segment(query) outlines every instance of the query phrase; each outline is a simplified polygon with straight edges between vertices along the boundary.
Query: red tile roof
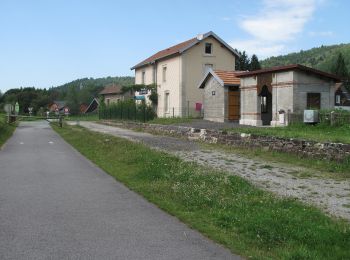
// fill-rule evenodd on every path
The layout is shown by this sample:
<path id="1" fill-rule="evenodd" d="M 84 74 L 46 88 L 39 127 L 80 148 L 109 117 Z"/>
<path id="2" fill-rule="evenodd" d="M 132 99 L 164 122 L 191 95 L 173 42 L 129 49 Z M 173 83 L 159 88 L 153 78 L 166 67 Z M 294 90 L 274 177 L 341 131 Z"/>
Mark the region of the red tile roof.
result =
<path id="1" fill-rule="evenodd" d="M 106 86 L 99 94 L 103 95 L 110 94 L 121 94 L 122 92 L 122 87 L 119 85 L 114 84 L 112 85 Z"/>
<path id="2" fill-rule="evenodd" d="M 241 71 L 232 71 L 214 70 L 215 74 L 224 82 L 224 85 L 240 85 L 240 78 L 236 77 L 236 75 Z"/>
<path id="3" fill-rule="evenodd" d="M 338 76 L 322 71 L 298 64 L 290 64 L 292 65 L 279 66 L 253 71 L 242 72 L 237 74 L 236 76 L 239 77 L 248 77 L 266 73 L 276 72 L 292 70 L 297 70 L 311 73 L 328 78 L 337 81 L 335 82 L 340 82 L 341 80 Z"/>
<path id="4" fill-rule="evenodd" d="M 239 55 L 236 50 L 235 50 L 230 46 L 214 33 L 211 31 L 207 33 L 200 36 L 203 36 L 198 39 L 197 37 L 196 37 L 186 41 L 182 42 L 171 47 L 165 49 L 158 52 L 146 59 L 131 68 L 132 70 L 138 68 L 156 61 L 157 60 L 173 55 L 182 53 L 182 52 L 200 42 L 208 37 L 212 37 L 219 41 L 219 42 L 229 50 L 236 56 L 240 56 Z"/>
<path id="5" fill-rule="evenodd" d="M 179 53 L 183 49 L 190 46 L 190 45 L 195 43 L 197 40 L 196 38 L 192 38 L 192 39 L 185 41 L 173 46 L 166 49 L 160 51 L 146 59 L 134 66 L 132 69 L 135 68 L 145 65 L 159 59 L 172 55 Z"/>

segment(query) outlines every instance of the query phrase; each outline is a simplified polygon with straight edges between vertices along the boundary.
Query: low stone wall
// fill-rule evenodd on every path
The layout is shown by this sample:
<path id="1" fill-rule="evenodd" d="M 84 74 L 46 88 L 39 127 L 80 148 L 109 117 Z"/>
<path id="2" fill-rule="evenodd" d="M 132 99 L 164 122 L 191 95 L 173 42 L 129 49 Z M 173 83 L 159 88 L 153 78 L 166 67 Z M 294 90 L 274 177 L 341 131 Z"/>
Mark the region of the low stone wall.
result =
<path id="1" fill-rule="evenodd" d="M 162 125 L 132 122 L 114 123 L 116 122 L 103 121 L 104 124 L 113 125 L 130 129 L 139 130 L 154 133 L 169 135 L 179 137 L 184 137 L 191 140 L 198 140 L 209 143 L 213 143 L 252 148 L 260 148 L 268 150 L 295 154 L 301 157 L 305 157 L 331 160 L 340 162 L 347 158 L 350 158 L 350 144 L 334 143 L 322 143 L 313 141 L 309 141 L 297 139 L 290 139 L 271 136 L 265 136 L 240 133 L 229 133 L 225 131 L 201 129 L 170 125 Z"/>

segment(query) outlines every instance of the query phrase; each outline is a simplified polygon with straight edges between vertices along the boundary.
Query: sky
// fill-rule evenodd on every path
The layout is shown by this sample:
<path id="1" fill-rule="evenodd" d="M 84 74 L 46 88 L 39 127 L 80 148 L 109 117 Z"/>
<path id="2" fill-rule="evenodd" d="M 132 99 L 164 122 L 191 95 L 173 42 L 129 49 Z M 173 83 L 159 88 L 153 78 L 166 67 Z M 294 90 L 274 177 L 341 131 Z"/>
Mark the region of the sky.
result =
<path id="1" fill-rule="evenodd" d="M 246 52 L 250 55 L 257 54 L 259 59 L 309 49 L 313 47 L 343 43 L 350 43 L 350 35 L 348 15 L 350 8 L 350 1 L 346 0 L 251 0 L 247 1 L 229 0 L 179 0 L 175 1 L 159 0 L 135 0 L 131 1 L 99 0 L 0 0 L 0 89 L 2 93 L 11 88 L 34 86 L 40 88 L 47 88 L 60 85 L 79 78 L 91 77 L 95 78 L 110 76 L 133 76 L 132 66 L 156 52 L 180 42 L 194 37 L 198 34 L 212 31 L 233 47 Z"/>

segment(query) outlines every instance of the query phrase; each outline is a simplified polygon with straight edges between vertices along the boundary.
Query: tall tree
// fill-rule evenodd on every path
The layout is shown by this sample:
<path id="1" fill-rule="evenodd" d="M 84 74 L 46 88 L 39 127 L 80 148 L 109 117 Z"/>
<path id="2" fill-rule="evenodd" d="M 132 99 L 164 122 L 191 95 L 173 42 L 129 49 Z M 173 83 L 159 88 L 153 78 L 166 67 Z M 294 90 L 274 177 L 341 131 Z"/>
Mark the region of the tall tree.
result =
<path id="1" fill-rule="evenodd" d="M 342 78 L 347 78 L 349 75 L 346 66 L 344 58 L 342 54 L 343 53 L 339 53 L 337 59 L 333 68 L 333 73 L 338 76 Z"/>
<path id="2" fill-rule="evenodd" d="M 250 71 L 253 71 L 261 69 L 261 67 L 258 57 L 254 54 L 253 54 L 250 61 L 249 68 Z"/>
<path id="3" fill-rule="evenodd" d="M 235 63 L 236 69 L 237 70 L 244 71 L 249 70 L 249 64 L 250 62 L 248 56 L 245 51 L 241 52 L 236 50 L 240 56 L 240 57 L 236 59 L 236 65 Z"/>

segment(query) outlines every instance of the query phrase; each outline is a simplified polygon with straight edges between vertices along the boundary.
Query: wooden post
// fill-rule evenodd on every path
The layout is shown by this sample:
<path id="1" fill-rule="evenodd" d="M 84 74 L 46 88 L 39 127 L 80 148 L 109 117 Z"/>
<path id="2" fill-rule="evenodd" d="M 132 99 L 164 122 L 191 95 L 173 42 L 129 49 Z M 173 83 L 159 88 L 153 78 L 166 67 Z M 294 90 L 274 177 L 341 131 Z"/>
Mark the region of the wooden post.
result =
<path id="1" fill-rule="evenodd" d="M 330 123 L 332 127 L 335 123 L 335 111 L 332 111 L 330 114 Z"/>

